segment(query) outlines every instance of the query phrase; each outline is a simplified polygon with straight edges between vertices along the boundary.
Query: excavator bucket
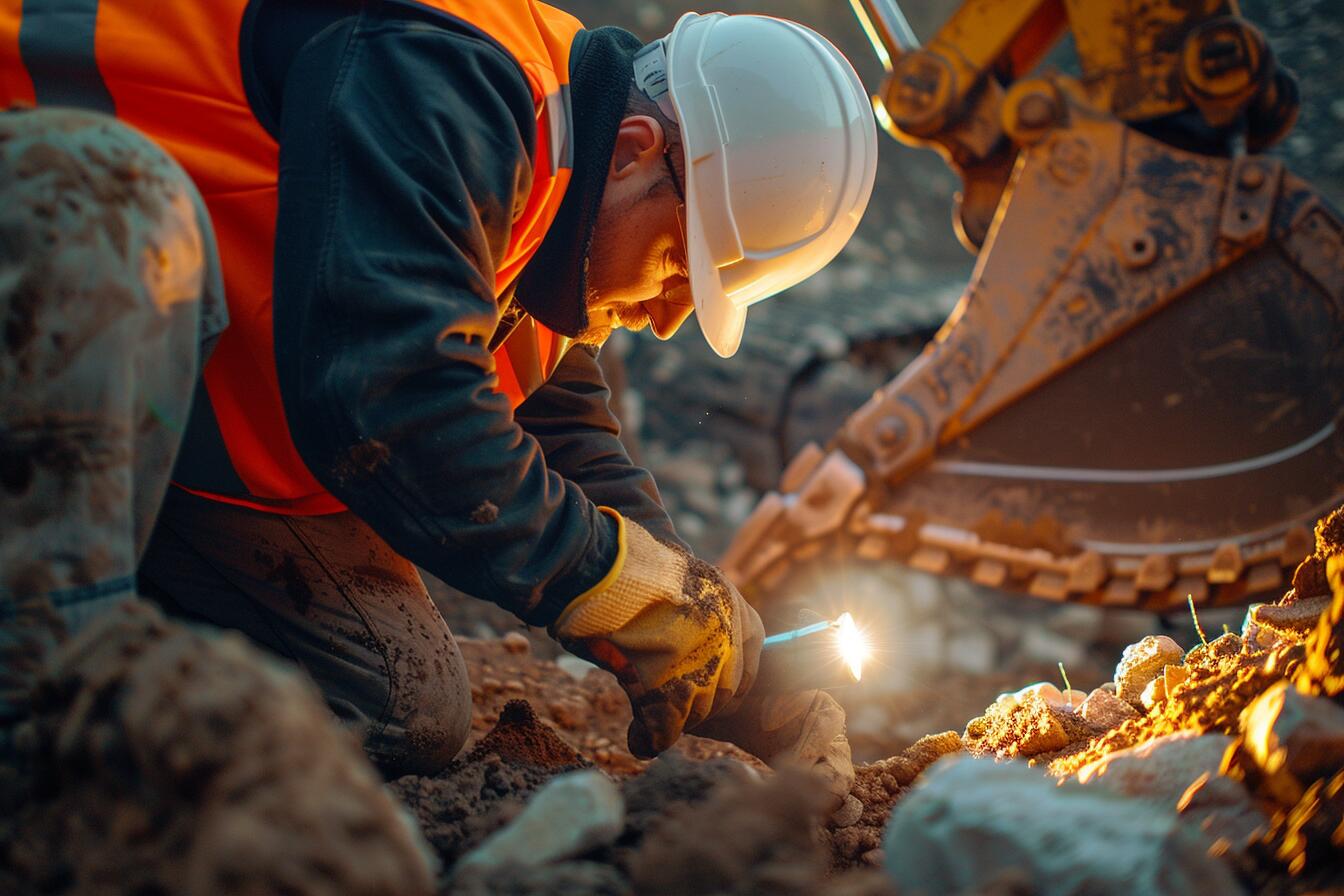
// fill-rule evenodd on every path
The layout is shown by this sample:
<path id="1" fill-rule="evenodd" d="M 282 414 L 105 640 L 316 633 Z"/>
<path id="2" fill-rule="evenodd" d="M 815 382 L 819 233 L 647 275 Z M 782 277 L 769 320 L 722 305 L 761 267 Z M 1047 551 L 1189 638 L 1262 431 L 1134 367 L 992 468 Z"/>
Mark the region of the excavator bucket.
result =
<path id="1" fill-rule="evenodd" d="M 850 416 L 829 444 L 804 446 L 743 526 L 721 562 L 748 596 L 762 602 L 803 564 L 848 559 L 901 564 L 1049 599 L 1166 610 L 1187 602 L 1224 605 L 1282 592 L 1294 566 L 1311 550 L 1313 522 L 1344 501 L 1344 237 L 1344 222 L 1318 193 L 1269 155 L 1218 157 L 1177 149 L 1062 91 L 1068 108 L 1046 135 L 1018 150 L 970 282 L 951 316 L 919 357 Z"/>

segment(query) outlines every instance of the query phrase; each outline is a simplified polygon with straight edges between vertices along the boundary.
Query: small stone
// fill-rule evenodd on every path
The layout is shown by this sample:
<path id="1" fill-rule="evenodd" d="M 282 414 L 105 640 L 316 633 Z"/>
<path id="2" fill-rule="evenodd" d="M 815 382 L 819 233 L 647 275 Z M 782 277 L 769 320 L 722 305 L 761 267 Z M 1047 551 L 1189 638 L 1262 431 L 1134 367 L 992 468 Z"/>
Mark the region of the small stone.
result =
<path id="1" fill-rule="evenodd" d="M 1036 682 L 1013 692 L 1002 693 L 996 698 L 995 703 L 1006 708 L 1017 705 L 1032 695 L 1040 696 L 1048 702 L 1062 698 L 1056 686 L 1047 682 Z"/>
<path id="2" fill-rule="evenodd" d="M 529 653 L 531 649 L 531 644 L 527 637 L 519 632 L 509 632 L 502 637 L 501 641 L 502 645 L 507 652 L 520 655 Z"/>
<path id="3" fill-rule="evenodd" d="M 1189 671 L 1183 666 L 1173 665 L 1169 665 L 1164 668 L 1163 672 L 1164 692 L 1168 697 L 1172 694 L 1176 686 L 1185 681 L 1189 676 Z"/>
<path id="4" fill-rule="evenodd" d="M 1199 892 L 1238 894 L 1244 892 L 1226 866 L 1208 854 L 1208 840 L 1174 812 L 1154 811 L 1154 803 L 1067 781 L 1060 785 L 1023 764 L 974 759 L 946 759 L 934 766 L 896 806 L 883 837 L 884 868 L 901 892 L 946 893 L 979 892 L 1008 871 L 1023 877 L 1023 891 L 1047 896 L 1086 893 L 1096 896 L 1128 896 L 1137 892 L 1162 896 Z"/>
<path id="5" fill-rule="evenodd" d="M 1019 722 L 1022 726 L 1022 737 L 1017 746 L 1019 754 L 1023 756 L 1032 756 L 1062 749 L 1069 744 L 1069 736 L 1051 710 L 1049 703 L 1038 695 L 1032 695 L 1021 702 L 1019 710 L 1022 714 Z"/>
<path id="6" fill-rule="evenodd" d="M 1093 690 L 1082 704 L 1080 713 L 1085 720 L 1092 724 L 1109 729 L 1117 727 L 1127 720 L 1139 717 L 1139 713 L 1128 703 L 1118 698 L 1113 692 L 1102 687 Z"/>
<path id="7" fill-rule="evenodd" d="M 481 679 L 481 686 L 484 691 L 488 693 L 496 692 L 501 689 L 502 684 L 500 680 L 492 676 L 487 676 Z"/>
<path id="8" fill-rule="evenodd" d="M 503 682 L 503 689 L 506 691 L 521 693 L 527 690 L 521 680 L 515 679 L 510 679 Z"/>
<path id="9" fill-rule="evenodd" d="M 1159 676 L 1155 678 L 1146 685 L 1140 698 L 1140 703 L 1144 709 L 1150 711 L 1158 704 L 1166 700 L 1167 694 L 1164 677 Z"/>
<path id="10" fill-rule="evenodd" d="M 1076 712 L 1080 710 L 1082 705 L 1089 695 L 1085 692 L 1077 689 L 1070 689 L 1062 692 L 1062 702 L 1059 708 Z"/>
<path id="11" fill-rule="evenodd" d="M 859 862 L 866 866 L 880 867 L 885 863 L 885 852 L 881 847 L 864 852 L 859 858 Z"/>
<path id="12" fill-rule="evenodd" d="M 549 703 L 547 707 L 548 715 L 553 722 L 562 728 L 572 731 L 577 730 L 586 723 L 586 714 L 582 705 L 570 700 L 556 700 Z"/>
<path id="13" fill-rule="evenodd" d="M 864 808 L 862 802 L 852 794 L 846 796 L 844 801 L 840 808 L 833 813 L 830 820 L 832 826 L 836 828 L 847 828 L 858 822 L 862 815 Z"/>
<path id="14" fill-rule="evenodd" d="M 584 680 L 590 671 L 597 669 L 597 666 L 571 654 L 562 654 L 555 659 L 555 664 L 563 671 L 576 680 L 580 681 Z"/>
<path id="15" fill-rule="evenodd" d="M 1161 675 L 1165 666 L 1180 663 L 1184 656 L 1184 651 L 1174 640 L 1166 636 L 1147 636 L 1140 641 L 1125 648 L 1121 659 L 1115 671 L 1118 696 L 1132 705 L 1142 706 L 1141 699 L 1145 689 L 1151 681 Z"/>
<path id="16" fill-rule="evenodd" d="M 535 794 L 516 818 L 463 858 L 454 871 L 472 868 L 494 868 L 523 865 L 542 865 L 572 857 L 612 842 L 621 832 L 624 822 L 624 801 L 619 789 L 605 774 L 595 770 L 585 770 L 557 776 Z"/>

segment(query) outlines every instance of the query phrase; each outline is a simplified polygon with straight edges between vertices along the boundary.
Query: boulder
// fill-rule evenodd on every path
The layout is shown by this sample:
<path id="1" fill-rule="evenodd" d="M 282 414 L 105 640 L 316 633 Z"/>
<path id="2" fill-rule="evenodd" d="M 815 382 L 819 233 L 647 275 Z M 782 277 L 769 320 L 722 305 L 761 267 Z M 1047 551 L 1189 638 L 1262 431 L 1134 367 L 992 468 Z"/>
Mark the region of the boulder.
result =
<path id="1" fill-rule="evenodd" d="M 1285 772 L 1305 787 L 1344 768 L 1344 709 L 1327 699 L 1302 695 L 1285 682 L 1279 682 L 1269 688 L 1247 707 L 1242 716 L 1245 749 L 1264 773 L 1271 776 Z"/>
<path id="2" fill-rule="evenodd" d="M 1082 768 L 1077 775 L 1079 782 L 1125 796 L 1152 800 L 1168 811 L 1179 811 L 1182 818 L 1215 839 L 1221 839 L 1232 849 L 1243 852 L 1268 826 L 1268 820 L 1242 784 L 1220 774 L 1223 757 L 1234 740 L 1227 735 L 1182 731 L 1153 739 L 1135 747 L 1115 752 Z"/>
<path id="3" fill-rule="evenodd" d="M 515 819 L 461 859 L 454 874 L 472 869 L 544 865 L 581 855 L 597 847 L 609 844 L 620 834 L 624 823 L 624 800 L 617 786 L 599 770 L 583 770 L 562 775 L 552 780 L 534 795 Z"/>
<path id="4" fill-rule="evenodd" d="M 1139 707 L 1144 690 L 1150 682 L 1162 674 L 1166 665 L 1179 664 L 1183 659 L 1184 651 L 1172 638 L 1165 636 L 1147 636 L 1140 641 L 1125 648 L 1114 675 L 1119 697 L 1134 706 Z"/>
<path id="5" fill-rule="evenodd" d="M 884 836 L 885 869 L 902 894 L 939 894 L 976 890 L 1014 870 L 1024 879 L 1025 891 L 1044 896 L 1131 894 L 1243 893 L 1229 869 L 1208 854 L 1208 842 L 1172 812 L 1156 811 L 1151 801 L 1073 782 L 1058 785 L 1022 764 L 973 759 L 948 759 L 935 766 L 895 809 Z"/>

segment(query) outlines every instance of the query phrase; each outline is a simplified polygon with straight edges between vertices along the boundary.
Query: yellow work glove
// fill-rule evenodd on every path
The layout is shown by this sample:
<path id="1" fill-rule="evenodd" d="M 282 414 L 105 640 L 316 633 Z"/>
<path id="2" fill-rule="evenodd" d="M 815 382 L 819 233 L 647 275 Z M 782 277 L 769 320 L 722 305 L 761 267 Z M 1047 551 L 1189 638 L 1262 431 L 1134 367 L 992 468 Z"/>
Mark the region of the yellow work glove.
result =
<path id="1" fill-rule="evenodd" d="M 565 648 L 614 673 L 630 699 L 634 717 L 628 733 L 628 746 L 634 755 L 649 759 L 671 746 L 683 732 L 722 712 L 751 687 L 765 634 L 759 617 L 718 569 L 675 546 L 665 544 L 609 508 L 599 508 L 618 521 L 620 546 L 616 562 L 601 582 L 573 601 L 549 629 Z"/>

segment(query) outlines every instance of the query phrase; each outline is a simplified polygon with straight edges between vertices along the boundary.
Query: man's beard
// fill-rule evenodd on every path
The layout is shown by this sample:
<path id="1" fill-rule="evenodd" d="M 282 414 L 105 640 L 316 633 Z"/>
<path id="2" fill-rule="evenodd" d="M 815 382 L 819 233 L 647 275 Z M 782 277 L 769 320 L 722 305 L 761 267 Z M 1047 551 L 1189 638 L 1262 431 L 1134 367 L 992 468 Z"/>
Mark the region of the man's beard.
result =
<path id="1" fill-rule="evenodd" d="M 650 316 L 640 303 L 628 303 L 612 309 L 622 328 L 635 332 L 645 329 L 651 324 Z M 576 336 L 574 341 L 581 344 L 596 346 L 600 346 L 610 337 L 613 327 L 609 322 L 611 318 L 604 316 L 602 323 L 587 327 Z M 590 296 L 595 298 L 595 294 L 590 291 Z"/>

